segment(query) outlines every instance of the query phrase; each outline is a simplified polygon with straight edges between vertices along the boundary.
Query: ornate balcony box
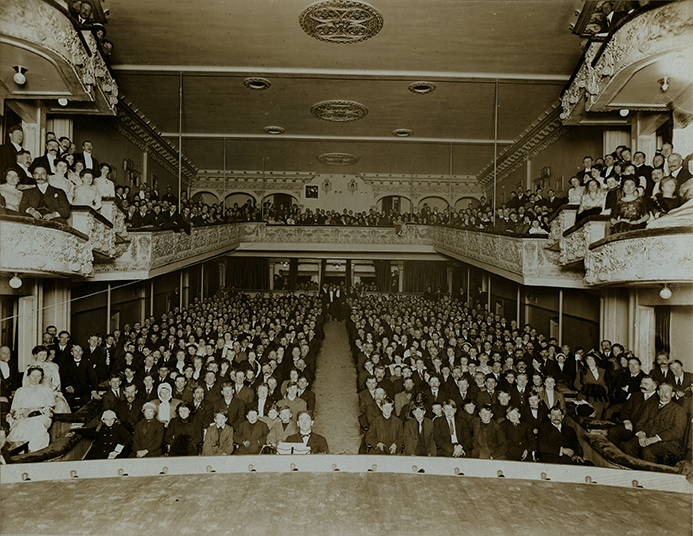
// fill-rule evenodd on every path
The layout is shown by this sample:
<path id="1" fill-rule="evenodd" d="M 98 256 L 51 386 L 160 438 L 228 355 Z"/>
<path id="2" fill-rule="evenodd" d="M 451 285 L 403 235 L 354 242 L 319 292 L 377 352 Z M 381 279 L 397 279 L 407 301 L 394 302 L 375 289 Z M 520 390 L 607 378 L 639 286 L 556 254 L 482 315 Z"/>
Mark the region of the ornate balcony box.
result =
<path id="1" fill-rule="evenodd" d="M 90 207 L 84 206 L 73 206 L 70 218 L 70 225 L 75 229 L 85 234 L 89 237 L 89 243 L 94 253 L 109 258 L 113 258 L 116 254 L 116 235 L 112 223 L 107 218 Z"/>
<path id="2" fill-rule="evenodd" d="M 546 242 L 546 248 L 556 251 L 559 249 L 559 244 L 564 232 L 575 224 L 578 209 L 578 205 L 563 205 L 558 211 L 551 215 L 549 219 L 550 225 L 549 235 Z"/>
<path id="3" fill-rule="evenodd" d="M 128 231 L 128 241 L 116 246 L 116 258 L 111 261 L 97 262 L 94 267 L 94 280 L 146 279 L 185 267 L 205 259 L 229 252 L 237 247 L 239 242 L 239 233 L 238 224 L 223 224 L 201 227 L 194 227 L 190 233 L 169 231 Z"/>
<path id="4" fill-rule="evenodd" d="M 38 220 L 30 217 L 18 215 L 2 215 L 0 219 L 0 271 L 42 275 L 52 274 L 66 276 L 88 276 L 92 273 L 93 257 L 89 236 L 66 225 L 54 222 Z"/>
<path id="5" fill-rule="evenodd" d="M 116 240 L 124 238 L 127 236 L 127 230 L 125 226 L 125 216 L 121 210 L 115 205 L 115 198 L 102 198 L 102 206 L 99 211 L 113 226 L 113 228 L 117 236 Z"/>
<path id="6" fill-rule="evenodd" d="M 547 238 L 521 238 L 484 232 L 460 230 L 443 227 L 436 227 L 435 232 L 434 248 L 439 252 L 479 267 L 522 284 L 561 287 L 582 287 L 582 271 L 566 269 L 559 265 L 559 254 L 546 248 Z"/>
<path id="7" fill-rule="evenodd" d="M 565 230 L 559 242 L 559 261 L 561 265 L 569 265 L 582 262 L 589 250 L 589 245 L 604 238 L 607 234 L 610 224 L 608 216 L 595 215 L 597 216 L 591 216 Z"/>
<path id="8" fill-rule="evenodd" d="M 590 285 L 604 285 L 644 283 L 677 282 L 690 282 L 693 278 L 693 227 L 688 227 L 663 229 L 649 229 L 611 235 L 590 245 L 588 253 L 584 259 L 586 283 Z"/>
<path id="9" fill-rule="evenodd" d="M 8 69 L 0 76 L 5 90 L 0 92 L 5 98 L 22 99 L 70 99 L 70 104 L 61 113 L 69 110 L 114 115 L 118 101 L 118 85 L 104 59 L 95 38 L 90 31 L 81 29 L 71 17 L 65 6 L 57 2 L 41 0 L 3 0 L 0 5 L 0 53 L 4 65 L 15 65 L 15 60 L 29 69 L 28 82 L 25 88 L 12 83 L 13 70 Z"/>
<path id="10" fill-rule="evenodd" d="M 241 223 L 239 227 L 241 245 L 238 251 L 266 252 L 279 251 L 296 252 L 305 255 L 329 253 L 351 254 L 352 258 L 360 256 L 371 258 L 373 254 L 391 253 L 400 255 L 415 254 L 423 254 L 436 255 L 433 247 L 434 227 L 421 225 L 410 225 L 379 227 L 266 225 L 265 223 Z"/>

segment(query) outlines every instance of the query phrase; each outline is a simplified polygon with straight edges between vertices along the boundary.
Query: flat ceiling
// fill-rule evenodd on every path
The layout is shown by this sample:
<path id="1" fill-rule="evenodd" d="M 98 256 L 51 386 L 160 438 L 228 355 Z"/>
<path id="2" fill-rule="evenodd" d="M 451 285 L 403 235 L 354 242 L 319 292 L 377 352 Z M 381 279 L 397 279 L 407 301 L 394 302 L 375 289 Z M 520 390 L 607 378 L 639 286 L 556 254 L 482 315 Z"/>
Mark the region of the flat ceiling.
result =
<path id="1" fill-rule="evenodd" d="M 169 0 L 108 0 L 112 16 L 107 35 L 115 44 L 112 63 L 123 94 L 175 143 L 178 139 L 181 79 L 183 152 L 201 169 L 259 170 L 264 159 L 267 170 L 333 173 L 408 173 L 413 165 L 416 174 L 476 175 L 493 157 L 495 90 L 498 79 L 498 138 L 501 151 L 556 101 L 581 56 L 578 39 L 567 28 L 581 2 L 555 1 L 376 0 L 368 4 L 382 16 L 382 29 L 368 40 L 347 44 L 321 41 L 304 32 L 298 18 L 312 3 L 298 0 L 177 2 Z M 355 101 L 368 111 L 360 121 L 328 122 L 311 115 L 311 106 L 326 100 Z M 357 163 L 337 167 L 319 163 L 316 157 L 328 151 L 356 155 Z M 408 85 L 420 81 L 432 82 L 436 89 L 425 96 L 411 92 Z M 262 77 L 271 82 L 269 88 L 259 91 L 244 86 L 246 77 Z M 285 132 L 273 137 L 262 129 L 279 125 Z M 411 129 L 412 137 L 395 138 L 392 130 Z M 344 7 L 355 2 L 334 0 L 333 6 Z"/>

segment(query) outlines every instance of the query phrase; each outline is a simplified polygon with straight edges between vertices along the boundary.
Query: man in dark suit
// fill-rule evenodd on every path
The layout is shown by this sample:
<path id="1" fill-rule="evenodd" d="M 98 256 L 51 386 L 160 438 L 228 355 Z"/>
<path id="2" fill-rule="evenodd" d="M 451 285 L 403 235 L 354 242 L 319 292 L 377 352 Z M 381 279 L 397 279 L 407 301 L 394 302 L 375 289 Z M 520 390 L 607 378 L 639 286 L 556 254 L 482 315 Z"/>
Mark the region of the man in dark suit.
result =
<path id="1" fill-rule="evenodd" d="M 221 390 L 222 396 L 214 402 L 213 409 L 215 415 L 220 410 L 224 410 L 227 412 L 228 422 L 234 429 L 238 430 L 245 417 L 246 411 L 246 405 L 242 399 L 234 395 L 234 383 L 226 382 L 222 384 Z"/>
<path id="2" fill-rule="evenodd" d="M 666 352 L 660 351 L 657 355 L 652 370 L 650 371 L 650 375 L 658 384 L 667 383 L 671 383 L 673 374 L 671 372 L 669 368 L 669 357 Z"/>
<path id="3" fill-rule="evenodd" d="M 85 140 L 82 144 L 83 151 L 79 153 L 75 153 L 75 162 L 80 161 L 84 163 L 85 169 L 91 169 L 98 173 L 99 165 L 98 160 L 92 156 L 93 147 L 93 143 L 89 140 Z"/>
<path id="4" fill-rule="evenodd" d="M 518 373 L 516 377 L 516 382 L 509 389 L 511 400 L 510 404 L 520 409 L 521 413 L 527 407 L 530 390 L 528 386 L 528 378 L 526 373 Z"/>
<path id="5" fill-rule="evenodd" d="M 426 411 L 426 406 L 422 403 L 416 403 L 412 409 L 412 414 L 414 418 L 406 421 L 404 425 L 404 455 L 427 456 L 437 456 L 437 447 L 434 438 L 434 424 L 429 418 L 425 417 Z"/>
<path id="6" fill-rule="evenodd" d="M 106 354 L 104 348 L 99 343 L 99 335 L 95 334 L 91 334 L 88 339 L 88 344 L 84 348 L 84 357 L 90 361 L 94 367 L 97 377 L 98 382 L 101 383 L 105 381 L 109 378 L 109 367 L 106 361 Z"/>
<path id="7" fill-rule="evenodd" d="M 582 449 L 574 429 L 563 422 L 564 416 L 564 412 L 559 406 L 555 406 L 549 413 L 550 422 L 544 424 L 540 427 L 537 441 L 538 445 L 538 451 L 541 457 L 541 461 L 545 463 L 578 464 L 584 464 L 585 460 L 582 457 Z"/>
<path id="8" fill-rule="evenodd" d="M 57 343 L 55 347 L 56 354 L 55 355 L 54 361 L 60 368 L 67 360 L 71 358 L 71 350 L 72 346 L 71 337 L 69 332 L 62 330 L 58 335 L 57 339 Z"/>
<path id="9" fill-rule="evenodd" d="M 135 212 L 131 219 L 132 228 L 136 228 L 153 227 L 155 224 L 155 219 L 153 214 L 149 213 L 147 205 L 143 203 L 139 206 L 139 211 Z"/>
<path id="10" fill-rule="evenodd" d="M 542 425 L 546 423 L 548 419 L 548 412 L 544 404 L 540 404 L 540 398 L 538 393 L 531 393 L 528 398 L 528 401 L 522 413 L 522 421 L 527 423 L 530 427 L 535 435 L 537 435 Z"/>
<path id="11" fill-rule="evenodd" d="M 130 385 L 122 389 L 123 394 L 123 398 L 117 402 L 115 410 L 118 418 L 125 427 L 132 433 L 136 424 L 142 419 L 142 407 L 145 401 L 137 396 L 138 393 L 136 385 Z"/>
<path id="12" fill-rule="evenodd" d="M 426 398 L 424 399 L 427 409 L 427 417 L 433 419 L 432 407 L 434 403 L 443 403 L 448 397 L 447 393 L 441 388 L 440 383 L 441 385 L 440 378 L 435 374 L 431 374 L 428 379 L 428 386 L 421 388 Z"/>
<path id="13" fill-rule="evenodd" d="M 8 139 L 7 143 L 0 145 L 0 173 L 4 175 L 5 170 L 15 165 L 16 163 L 16 156 L 19 151 L 22 150 L 22 144 L 24 140 L 24 132 L 21 124 L 12 125 L 8 130 Z"/>
<path id="14" fill-rule="evenodd" d="M 11 404 L 11 398 L 14 392 L 21 385 L 16 356 L 13 360 L 11 350 L 7 345 L 0 348 L 0 418 L 1 422 L 5 423 L 5 417 L 10 410 Z"/>
<path id="15" fill-rule="evenodd" d="M 102 396 L 102 406 L 104 410 L 115 410 L 120 402 L 122 402 L 125 398 L 123 390 L 121 387 L 122 380 L 119 374 L 112 374 L 109 379 L 109 388 Z"/>
<path id="16" fill-rule="evenodd" d="M 376 454 L 396 455 L 401 452 L 403 441 L 403 423 L 399 418 L 393 415 L 394 403 L 391 398 L 385 398 L 381 405 L 382 415 L 376 418 L 371 424 L 365 438 L 365 442 L 370 448 L 370 454 Z"/>
<path id="17" fill-rule="evenodd" d="M 89 402 L 93 398 L 98 398 L 97 388 L 98 382 L 92 363 L 83 358 L 83 351 L 82 347 L 78 345 L 74 345 L 71 350 L 72 358 L 68 360 L 60 370 L 62 389 L 63 393 L 71 408 L 75 410 Z"/>
<path id="18" fill-rule="evenodd" d="M 434 427 L 434 439 L 437 446 L 437 456 L 454 457 L 471 457 L 473 445 L 471 432 L 466 422 L 456 414 L 457 410 L 454 400 L 450 399 L 443 404 L 443 417 L 438 418 L 433 421 Z"/>
<path id="19" fill-rule="evenodd" d="M 591 177 L 591 170 L 593 163 L 593 158 L 590 156 L 585 156 L 583 159 L 584 168 L 580 171 L 576 175 L 580 181 L 581 184 L 585 184 Z"/>
<path id="20" fill-rule="evenodd" d="M 359 422 L 363 430 L 367 430 L 373 420 L 381 414 L 381 412 L 375 400 L 375 393 L 377 385 L 377 379 L 373 376 L 371 376 L 366 379 L 366 387 L 363 391 L 359 392 Z"/>
<path id="21" fill-rule="evenodd" d="M 71 212 L 71 207 L 64 192 L 49 185 L 47 181 L 47 172 L 45 167 L 39 165 L 34 170 L 34 178 L 38 187 L 24 191 L 19 207 L 19 212 L 23 214 L 28 214 L 36 219 L 40 219 L 46 221 L 55 221 L 61 223 L 66 224 Z"/>
<path id="22" fill-rule="evenodd" d="M 58 141 L 53 139 L 46 142 L 46 150 L 45 155 L 35 158 L 30 167 L 30 170 L 34 173 L 36 168 L 40 166 L 45 168 L 48 174 L 52 175 L 56 173 L 56 160 L 59 158 L 60 148 Z"/>
<path id="23" fill-rule="evenodd" d="M 683 363 L 677 359 L 671 362 L 669 366 L 670 371 L 672 374 L 671 382 L 674 389 L 674 400 L 685 407 L 685 401 L 691 398 L 693 382 L 693 374 L 688 372 L 683 372 Z"/>
<path id="24" fill-rule="evenodd" d="M 662 458 L 672 455 L 679 456 L 683 453 L 681 442 L 685 434 L 687 423 L 686 411 L 673 401 L 674 387 L 667 382 L 658 387 L 659 403 L 656 407 L 653 403 L 647 407 L 634 427 L 635 437 L 623 445 L 623 450 L 626 454 L 655 463 L 663 463 Z"/>
<path id="25" fill-rule="evenodd" d="M 306 401 L 307 409 L 308 412 L 312 413 L 314 412 L 316 399 L 315 394 L 310 390 L 308 388 L 309 383 L 305 376 L 300 376 L 298 380 L 298 396 Z"/>
<path id="26" fill-rule="evenodd" d="M 650 376 L 644 376 L 641 381 L 638 392 L 633 392 L 626 402 L 622 406 L 620 412 L 620 418 L 621 424 L 608 429 L 607 438 L 619 448 L 622 448 L 622 444 L 630 440 L 634 437 L 634 426 L 640 419 L 648 404 L 658 404 L 658 397 L 656 396 L 657 384 Z"/>
<path id="27" fill-rule="evenodd" d="M 313 432 L 312 427 L 314 423 L 312 416 L 308 411 L 301 411 L 298 415 L 297 422 L 299 433 L 288 436 L 286 440 L 287 443 L 302 443 L 311 449 L 310 454 L 329 454 L 329 448 L 326 439 L 322 436 Z"/>
<path id="28" fill-rule="evenodd" d="M 36 181 L 34 180 L 32 171 L 29 169 L 31 164 L 31 153 L 25 149 L 21 149 L 16 155 L 16 161 L 14 168 L 17 172 L 19 176 L 19 184 L 18 189 L 23 190 L 30 188 L 36 185 Z"/>

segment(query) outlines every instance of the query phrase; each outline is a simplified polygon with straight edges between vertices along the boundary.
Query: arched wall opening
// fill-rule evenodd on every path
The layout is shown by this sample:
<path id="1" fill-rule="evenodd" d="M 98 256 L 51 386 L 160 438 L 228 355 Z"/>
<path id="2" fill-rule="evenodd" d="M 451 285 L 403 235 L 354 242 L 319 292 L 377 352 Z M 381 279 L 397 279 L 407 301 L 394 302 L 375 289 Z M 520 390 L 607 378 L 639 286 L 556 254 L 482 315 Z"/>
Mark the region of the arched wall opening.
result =
<path id="1" fill-rule="evenodd" d="M 479 206 L 480 204 L 479 199 L 472 197 L 462 197 L 455 202 L 454 206 L 454 210 L 459 211 L 457 210 L 462 210 Z"/>
<path id="2" fill-rule="evenodd" d="M 225 199 L 225 208 L 233 208 L 236 203 L 238 207 L 242 207 L 246 202 L 250 201 L 253 206 L 256 204 L 256 199 L 253 195 L 241 192 L 236 193 L 228 194 Z"/>
<path id="3" fill-rule="evenodd" d="M 396 213 L 403 214 L 411 212 L 411 203 L 410 199 L 404 196 L 390 195 L 383 197 L 376 202 L 376 210 L 383 212 L 388 212 L 394 209 Z"/>
<path id="4" fill-rule="evenodd" d="M 192 197 L 192 201 L 197 202 L 201 202 L 208 205 L 212 205 L 219 202 L 217 195 L 211 192 L 203 191 L 197 191 Z"/>
<path id="5" fill-rule="evenodd" d="M 426 204 L 433 212 L 437 209 L 438 212 L 442 212 L 449 207 L 449 203 L 441 197 L 435 196 L 431 196 L 421 199 L 418 203 L 417 209 L 421 211 Z"/>

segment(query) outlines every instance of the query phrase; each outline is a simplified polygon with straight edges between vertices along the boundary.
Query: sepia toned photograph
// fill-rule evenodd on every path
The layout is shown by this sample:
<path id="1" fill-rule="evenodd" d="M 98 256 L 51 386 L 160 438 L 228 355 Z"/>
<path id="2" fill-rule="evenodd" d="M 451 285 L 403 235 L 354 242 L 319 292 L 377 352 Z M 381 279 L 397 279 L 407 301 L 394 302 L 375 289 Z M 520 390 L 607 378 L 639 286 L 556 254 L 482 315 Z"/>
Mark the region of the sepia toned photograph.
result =
<path id="1" fill-rule="evenodd" d="M 232 534 L 375 535 L 468 534 L 547 535 L 693 535 L 693 0 L 148 0 L 1 0 L 0 19 L 0 535 Z"/>

